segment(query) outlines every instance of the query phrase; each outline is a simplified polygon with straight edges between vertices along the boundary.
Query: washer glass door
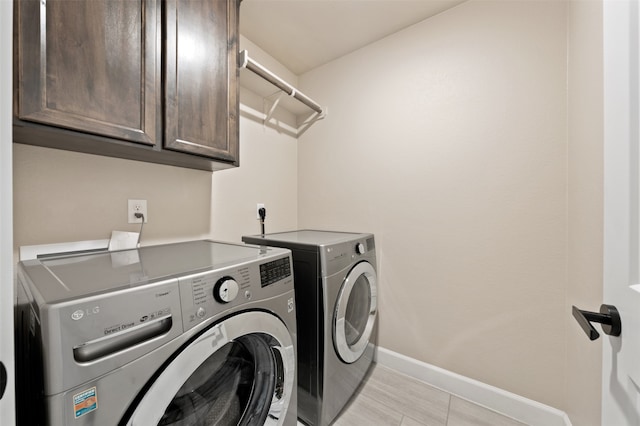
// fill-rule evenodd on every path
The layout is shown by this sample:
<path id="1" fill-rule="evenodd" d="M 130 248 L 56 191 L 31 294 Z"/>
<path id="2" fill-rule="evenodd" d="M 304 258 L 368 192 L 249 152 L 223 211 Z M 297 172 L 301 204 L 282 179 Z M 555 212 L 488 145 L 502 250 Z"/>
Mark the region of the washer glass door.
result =
<path id="1" fill-rule="evenodd" d="M 295 361 L 291 339 L 284 325 L 273 316 L 260 312 L 251 312 L 232 317 L 210 328 L 182 350 L 160 374 L 146 392 L 127 423 L 133 425 L 154 424 L 166 426 L 209 425 L 231 426 L 242 425 L 277 425 L 282 423 L 292 391 Z"/>
<path id="2" fill-rule="evenodd" d="M 353 363 L 363 354 L 371 338 L 377 313 L 377 278 L 375 270 L 370 263 L 364 261 L 357 264 L 348 274 L 341 287 L 336 305 L 334 325 L 334 344 L 340 358 L 347 363 Z"/>

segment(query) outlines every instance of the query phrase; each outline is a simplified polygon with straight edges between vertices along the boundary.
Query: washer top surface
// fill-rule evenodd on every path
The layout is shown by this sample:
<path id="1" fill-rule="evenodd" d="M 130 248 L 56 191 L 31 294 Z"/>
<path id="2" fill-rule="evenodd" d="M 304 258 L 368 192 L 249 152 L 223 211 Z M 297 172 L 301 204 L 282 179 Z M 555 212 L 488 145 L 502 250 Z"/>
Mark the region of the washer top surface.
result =
<path id="1" fill-rule="evenodd" d="M 50 303 L 126 288 L 133 287 L 196 272 L 220 269 L 228 266 L 237 265 L 286 253 L 284 249 L 256 247 L 202 240 L 182 243 L 143 247 L 137 249 L 47 258 L 22 262 L 28 275 L 43 274 L 53 276 L 55 279 L 48 279 L 46 285 L 39 284 L 42 280 L 34 280 L 45 302 Z"/>
<path id="2" fill-rule="evenodd" d="M 362 238 L 370 234 L 342 232 L 315 230 L 299 230 L 295 231 L 267 234 L 263 237 L 259 235 L 252 237 L 258 239 L 262 238 L 265 240 L 295 243 L 306 245 L 322 246 L 351 241 L 357 239 Z"/>

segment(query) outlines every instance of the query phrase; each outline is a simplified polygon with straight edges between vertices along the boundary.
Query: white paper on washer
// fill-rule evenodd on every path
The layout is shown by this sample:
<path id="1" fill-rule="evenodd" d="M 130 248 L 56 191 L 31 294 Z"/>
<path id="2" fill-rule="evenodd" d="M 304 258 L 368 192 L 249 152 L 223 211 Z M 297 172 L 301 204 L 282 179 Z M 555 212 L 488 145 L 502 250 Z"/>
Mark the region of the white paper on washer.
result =
<path id="1" fill-rule="evenodd" d="M 139 233 L 135 232 L 112 231 L 111 238 L 109 242 L 108 250 L 110 251 L 130 249 L 135 249 L 137 246 L 139 235 Z"/>

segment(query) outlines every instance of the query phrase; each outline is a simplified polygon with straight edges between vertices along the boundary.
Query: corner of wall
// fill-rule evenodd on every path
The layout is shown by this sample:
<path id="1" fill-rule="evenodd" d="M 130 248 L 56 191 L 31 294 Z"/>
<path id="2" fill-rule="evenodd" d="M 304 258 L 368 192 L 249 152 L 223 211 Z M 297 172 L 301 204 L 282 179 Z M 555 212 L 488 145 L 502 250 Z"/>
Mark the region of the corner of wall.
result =
<path id="1" fill-rule="evenodd" d="M 582 309 L 593 310 L 602 303 L 603 251 L 603 117 L 603 21 L 602 0 L 587 2 L 569 2 L 567 19 L 568 35 L 568 198 L 568 278 L 566 308 L 566 356 L 564 363 L 567 377 L 565 385 L 566 412 L 576 425 L 600 425 L 602 390 L 602 340 L 589 341 L 571 315 L 571 305 L 576 305 Z"/>

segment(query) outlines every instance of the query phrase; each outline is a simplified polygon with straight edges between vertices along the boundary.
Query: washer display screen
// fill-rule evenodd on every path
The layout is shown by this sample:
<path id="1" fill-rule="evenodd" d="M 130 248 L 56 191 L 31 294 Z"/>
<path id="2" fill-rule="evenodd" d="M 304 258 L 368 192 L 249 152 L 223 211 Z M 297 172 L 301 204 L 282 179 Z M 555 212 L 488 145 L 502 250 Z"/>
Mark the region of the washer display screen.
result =
<path id="1" fill-rule="evenodd" d="M 260 265 L 260 269 L 261 287 L 265 287 L 290 276 L 291 274 L 291 266 L 290 259 L 288 257 L 276 260 Z"/>

